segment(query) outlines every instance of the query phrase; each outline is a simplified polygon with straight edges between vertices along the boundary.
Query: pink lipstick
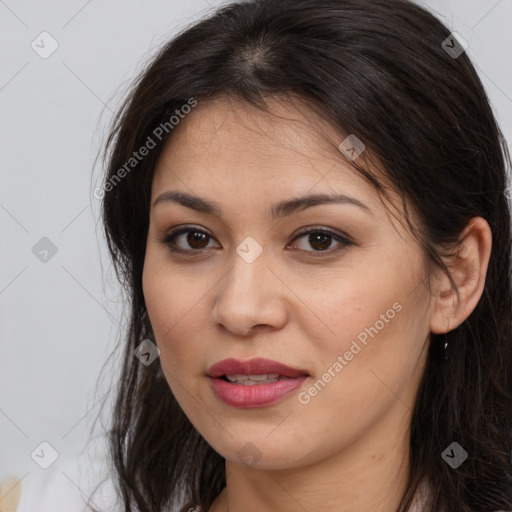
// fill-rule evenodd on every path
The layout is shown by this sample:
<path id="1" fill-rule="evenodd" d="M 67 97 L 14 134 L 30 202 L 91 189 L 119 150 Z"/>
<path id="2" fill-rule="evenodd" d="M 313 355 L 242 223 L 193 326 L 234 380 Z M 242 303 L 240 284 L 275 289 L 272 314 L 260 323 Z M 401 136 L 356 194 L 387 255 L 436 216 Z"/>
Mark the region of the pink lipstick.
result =
<path id="1" fill-rule="evenodd" d="M 309 374 L 304 370 L 292 368 L 276 361 L 260 358 L 256 358 L 246 361 L 229 358 L 214 364 L 208 371 L 213 390 L 217 397 L 225 403 L 234 407 L 247 408 L 261 407 L 275 403 L 284 398 L 297 388 L 301 386 Z"/>

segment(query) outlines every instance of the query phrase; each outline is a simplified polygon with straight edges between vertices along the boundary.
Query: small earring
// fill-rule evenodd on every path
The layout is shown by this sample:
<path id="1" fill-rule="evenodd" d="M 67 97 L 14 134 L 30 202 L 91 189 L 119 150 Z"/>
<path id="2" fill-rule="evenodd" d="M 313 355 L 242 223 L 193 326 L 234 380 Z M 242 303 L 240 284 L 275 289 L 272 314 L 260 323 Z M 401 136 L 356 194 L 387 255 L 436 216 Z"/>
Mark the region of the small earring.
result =
<path id="1" fill-rule="evenodd" d="M 448 343 L 449 342 L 445 341 L 444 346 L 444 360 L 447 361 L 448 359 L 448 353 L 447 346 L 448 348 Z M 455 317 L 455 314 L 452 314 L 451 317 Z"/>

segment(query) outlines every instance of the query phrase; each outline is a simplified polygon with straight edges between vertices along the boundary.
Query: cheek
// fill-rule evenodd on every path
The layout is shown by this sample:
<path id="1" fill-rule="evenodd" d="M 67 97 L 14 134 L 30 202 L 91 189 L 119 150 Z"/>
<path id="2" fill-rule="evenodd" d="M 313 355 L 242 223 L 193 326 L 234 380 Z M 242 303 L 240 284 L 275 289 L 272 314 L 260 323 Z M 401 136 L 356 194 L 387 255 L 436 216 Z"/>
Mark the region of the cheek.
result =
<path id="1" fill-rule="evenodd" d="M 170 266 L 168 262 L 160 262 L 148 251 L 146 258 L 142 280 L 144 294 L 146 306 L 155 337 L 155 342 L 161 352 L 161 363 L 164 370 L 173 374 L 184 373 L 182 369 L 187 368 L 187 373 L 199 364 L 197 355 L 202 353 L 198 344 L 201 337 L 192 335 L 199 327 L 199 320 L 198 315 L 202 314 L 201 307 L 205 292 L 205 286 L 194 286 L 193 278 L 189 279 Z"/>
<path id="2" fill-rule="evenodd" d="M 321 388 L 325 399 L 329 400 L 341 391 L 349 391 L 352 398 L 346 397 L 348 401 L 366 400 L 370 397 L 390 393 L 386 386 L 392 389 L 400 388 L 406 379 L 412 379 L 417 367 L 428 332 L 428 298 L 422 288 L 417 286 L 418 274 L 409 262 L 389 259 L 387 265 L 368 266 L 364 272 L 351 273 L 346 272 L 344 277 L 316 289 L 314 294 L 309 295 L 310 312 L 301 319 L 303 332 L 308 334 L 311 344 L 311 361 L 317 360 L 315 378 L 324 378 L 333 394 L 324 391 L 321 383 L 316 387 Z"/>
<path id="3" fill-rule="evenodd" d="M 303 330 L 311 336 L 311 342 L 315 344 L 317 350 L 327 353 L 343 353 L 349 349 L 353 340 L 358 340 L 362 346 L 370 339 L 383 337 L 390 332 L 400 314 L 396 309 L 402 309 L 406 284 L 402 279 L 404 286 L 396 285 L 399 281 L 389 268 L 385 269 L 368 267 L 362 272 L 348 269 L 336 278 L 324 279 L 324 286 L 316 286 L 313 291 L 310 283 L 304 282 L 304 289 L 296 291 L 298 295 L 307 297 L 305 315 L 298 316 Z"/>
<path id="4" fill-rule="evenodd" d="M 394 289 L 385 293 L 356 293 L 347 289 L 339 301 L 340 307 L 324 305 L 324 314 L 330 313 L 339 320 L 334 330 L 336 334 L 316 340 L 312 358 L 317 357 L 317 372 L 309 386 L 299 398 L 300 403 L 304 405 L 304 414 L 320 415 L 327 424 L 345 424 L 345 433 L 356 432 L 377 421 L 386 411 L 395 406 L 402 407 L 404 412 L 413 406 L 415 389 L 422 371 L 422 356 L 426 354 L 422 350 L 429 330 L 424 322 L 418 321 L 418 316 L 427 316 L 426 308 L 421 301 L 413 302 L 404 286 L 403 290 Z"/>

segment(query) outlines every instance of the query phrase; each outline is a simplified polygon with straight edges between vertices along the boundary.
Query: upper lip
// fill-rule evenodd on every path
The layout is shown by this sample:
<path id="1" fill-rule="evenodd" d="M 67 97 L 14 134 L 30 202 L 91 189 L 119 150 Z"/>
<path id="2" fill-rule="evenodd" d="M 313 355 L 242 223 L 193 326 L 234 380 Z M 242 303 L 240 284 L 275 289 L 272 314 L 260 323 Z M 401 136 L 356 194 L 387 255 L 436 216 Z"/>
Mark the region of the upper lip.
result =
<path id="1" fill-rule="evenodd" d="M 276 374 L 287 377 L 296 377 L 309 375 L 306 371 L 299 369 L 292 368 L 282 363 L 268 359 L 260 358 L 254 358 L 249 360 L 243 361 L 232 358 L 228 358 L 220 361 L 211 366 L 207 372 L 210 377 L 216 378 L 225 375 L 253 375 Z"/>

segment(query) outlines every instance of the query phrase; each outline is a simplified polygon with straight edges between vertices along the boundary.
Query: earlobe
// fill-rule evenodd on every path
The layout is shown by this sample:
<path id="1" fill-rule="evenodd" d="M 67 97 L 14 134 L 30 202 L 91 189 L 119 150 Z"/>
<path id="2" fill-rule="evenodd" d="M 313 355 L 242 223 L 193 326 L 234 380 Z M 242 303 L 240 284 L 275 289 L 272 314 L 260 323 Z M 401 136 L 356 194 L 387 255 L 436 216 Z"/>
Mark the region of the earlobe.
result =
<path id="1" fill-rule="evenodd" d="M 491 252 L 492 242 L 492 234 L 488 222 L 481 217 L 474 217 L 468 223 L 460 235 L 455 255 L 445 262 L 458 291 L 458 297 L 456 292 L 453 288 L 447 275 L 443 273 L 437 282 L 434 294 L 434 307 L 430 321 L 431 333 L 442 334 L 454 329 L 464 322 L 477 305 L 483 292 L 487 270 Z"/>

